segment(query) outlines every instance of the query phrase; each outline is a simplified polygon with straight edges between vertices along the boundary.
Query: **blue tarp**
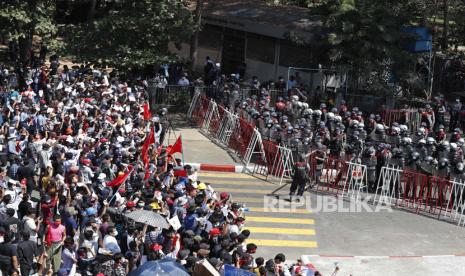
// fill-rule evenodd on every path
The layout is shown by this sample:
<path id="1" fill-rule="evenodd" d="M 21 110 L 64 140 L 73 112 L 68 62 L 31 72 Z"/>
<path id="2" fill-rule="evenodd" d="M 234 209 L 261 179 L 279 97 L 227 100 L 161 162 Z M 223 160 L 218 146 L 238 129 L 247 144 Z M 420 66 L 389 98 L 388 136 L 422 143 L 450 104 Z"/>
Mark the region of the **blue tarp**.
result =
<path id="1" fill-rule="evenodd" d="M 400 31 L 408 34 L 412 34 L 414 37 L 414 41 L 410 42 L 402 43 L 403 48 L 411 52 L 417 53 L 420 52 L 428 52 L 432 50 L 432 35 L 429 29 L 428 28 L 414 27 L 402 27 Z"/>
<path id="2" fill-rule="evenodd" d="M 171 258 L 165 258 L 158 261 L 149 261 L 140 266 L 139 268 L 129 274 L 131 276 L 152 276 L 156 275 L 177 276 L 189 276 L 184 267 Z"/>

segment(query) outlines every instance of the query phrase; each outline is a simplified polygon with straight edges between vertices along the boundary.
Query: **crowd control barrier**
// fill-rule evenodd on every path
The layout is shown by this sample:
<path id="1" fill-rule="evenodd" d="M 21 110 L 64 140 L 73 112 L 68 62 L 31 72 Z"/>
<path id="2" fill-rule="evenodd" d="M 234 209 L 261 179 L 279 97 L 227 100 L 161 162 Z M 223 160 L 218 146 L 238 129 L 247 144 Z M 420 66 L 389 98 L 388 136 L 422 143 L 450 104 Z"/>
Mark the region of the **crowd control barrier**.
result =
<path id="1" fill-rule="evenodd" d="M 294 162 L 292 152 L 289 148 L 279 145 L 272 141 L 266 141 L 262 141 L 265 159 L 259 158 L 261 159 L 256 160 L 253 171 L 254 174 L 259 174 L 265 176 L 267 180 L 269 176 L 272 176 L 279 180 L 279 184 L 282 184 L 284 178 L 292 178 L 294 166 Z"/>
<path id="2" fill-rule="evenodd" d="M 317 191 L 344 197 L 353 200 L 358 201 L 362 199 L 363 194 L 367 192 L 367 167 L 358 161 L 340 159 L 331 157 L 322 156 L 315 152 L 310 155 L 308 161 L 310 167 L 309 174 L 309 179 L 312 184 L 313 188 Z"/>
<path id="3" fill-rule="evenodd" d="M 464 180 L 451 180 L 443 177 L 435 176 L 431 176 L 408 170 L 403 170 L 397 167 L 388 166 L 382 168 L 379 177 L 376 194 L 374 198 L 374 204 L 381 204 L 394 207 L 401 207 L 418 213 L 429 214 L 438 218 L 457 222 L 460 225 L 465 224 L 464 210 L 465 204 L 463 195 L 465 186 Z"/>
<path id="4" fill-rule="evenodd" d="M 204 126 L 205 121 L 207 113 L 209 109 L 210 104 L 210 100 L 204 96 L 198 95 L 196 98 L 194 95 L 193 101 L 192 101 L 188 111 L 188 118 L 190 118 L 194 123 L 196 125 L 200 128 Z"/>
<path id="5" fill-rule="evenodd" d="M 382 167 L 378 180 L 376 192 L 374 202 L 378 204 L 393 205 L 397 205 L 398 200 L 402 199 L 402 191 L 401 178 L 404 171 L 398 167 L 388 166 L 386 167 Z"/>
<path id="6" fill-rule="evenodd" d="M 294 162 L 291 150 L 272 141 L 263 141 L 260 133 L 254 124 L 250 122 L 213 101 L 196 93 L 193 98 L 187 115 L 194 123 L 222 145 L 236 152 L 246 166 L 255 163 L 253 173 L 276 177 L 281 184 L 284 178 L 292 178 Z M 451 179 L 423 174 L 416 171 L 390 166 L 384 166 L 377 174 L 377 186 L 372 203 L 407 209 L 416 213 L 429 214 L 443 220 L 453 221 L 462 226 L 465 225 L 465 180 Z M 352 159 L 329 157 L 324 153 L 314 151 L 309 156 L 307 161 L 310 167 L 308 176 L 314 190 L 357 201 L 362 200 L 367 193 L 367 166 Z M 389 111 L 386 123 L 392 122 L 397 119 L 399 112 Z"/>
<path id="7" fill-rule="evenodd" d="M 461 179 L 452 179 L 449 193 L 446 198 L 447 198 L 446 208 L 443 213 L 443 218 L 452 220 L 457 222 L 460 226 L 465 225 L 465 219 L 464 215 L 465 209 L 465 199 L 464 195 L 465 191 L 465 180 Z"/>
<path id="8" fill-rule="evenodd" d="M 227 145 L 229 144 L 230 138 L 235 129 L 237 128 L 239 124 L 239 120 L 238 116 L 232 113 L 225 109 L 224 108 L 224 112 L 217 132 L 217 138 L 222 144 Z"/>
<path id="9" fill-rule="evenodd" d="M 368 187 L 367 184 L 368 183 L 367 178 L 367 166 L 359 163 L 360 162 L 348 162 L 347 174 L 345 180 L 346 180 L 344 185 L 343 192 L 343 197 L 348 197 L 353 199 L 357 202 L 361 197 L 363 192 L 367 192 Z"/>
<path id="10" fill-rule="evenodd" d="M 392 126 L 394 122 L 407 125 L 411 132 L 416 132 L 420 126 L 421 122 L 421 117 L 419 111 L 416 109 L 405 109 L 401 110 L 385 110 L 383 113 L 383 120 L 384 124 L 390 127 Z"/>

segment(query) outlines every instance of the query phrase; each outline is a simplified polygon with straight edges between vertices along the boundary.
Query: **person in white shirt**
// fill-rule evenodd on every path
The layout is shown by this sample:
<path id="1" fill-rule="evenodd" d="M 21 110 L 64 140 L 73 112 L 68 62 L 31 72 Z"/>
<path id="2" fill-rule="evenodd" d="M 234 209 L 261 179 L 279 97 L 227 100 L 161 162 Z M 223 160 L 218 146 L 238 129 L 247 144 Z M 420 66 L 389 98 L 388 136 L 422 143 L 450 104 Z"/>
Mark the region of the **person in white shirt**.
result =
<path id="1" fill-rule="evenodd" d="M 298 85 L 297 81 L 296 81 L 294 76 L 290 76 L 289 80 L 287 82 L 287 89 L 292 89 Z"/>
<path id="2" fill-rule="evenodd" d="M 37 241 L 37 234 L 40 229 L 37 225 L 41 223 L 43 218 L 39 217 L 36 221 L 35 216 L 35 210 L 34 208 L 30 208 L 27 212 L 27 213 L 23 218 L 23 225 L 24 231 L 25 231 L 29 232 L 30 236 L 30 240 L 36 243 Z"/>
<path id="3" fill-rule="evenodd" d="M 185 75 L 178 80 L 178 85 L 181 86 L 186 87 L 184 86 L 189 86 L 190 83 L 189 80 L 188 80 L 186 75 Z"/>
<path id="4" fill-rule="evenodd" d="M 108 234 L 104 236 L 103 245 L 105 251 L 112 255 L 114 255 L 118 253 L 121 253 L 121 249 L 116 239 L 117 234 L 118 236 L 118 231 L 113 227 L 109 227 L 108 230 Z"/>
<path id="5" fill-rule="evenodd" d="M 98 250 L 98 243 L 94 238 L 94 232 L 92 230 L 88 230 L 84 231 L 84 240 L 80 246 L 86 248 L 87 252 L 87 260 L 91 260 L 95 258 Z"/>
<path id="6" fill-rule="evenodd" d="M 229 234 L 233 233 L 240 234 L 241 229 L 244 223 L 244 219 L 245 220 L 243 217 L 239 217 L 235 219 L 234 222 L 228 225 L 228 232 Z"/>
<path id="7" fill-rule="evenodd" d="M 160 89 L 164 89 L 168 84 L 167 80 L 164 76 L 157 74 L 157 76 L 155 78 L 156 87 Z"/>

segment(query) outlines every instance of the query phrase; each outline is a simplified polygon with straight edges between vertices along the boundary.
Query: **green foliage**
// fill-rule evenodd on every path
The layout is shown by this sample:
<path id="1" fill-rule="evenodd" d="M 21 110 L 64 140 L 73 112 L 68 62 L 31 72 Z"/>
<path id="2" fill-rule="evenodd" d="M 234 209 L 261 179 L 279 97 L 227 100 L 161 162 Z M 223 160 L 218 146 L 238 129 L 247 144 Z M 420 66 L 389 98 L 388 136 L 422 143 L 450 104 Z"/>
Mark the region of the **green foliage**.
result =
<path id="1" fill-rule="evenodd" d="M 399 0 L 385 0 L 381 1 L 365 0 L 342 0 L 329 3 L 327 7 L 329 13 L 324 23 L 328 33 L 329 57 L 332 62 L 343 65 L 349 65 L 356 76 L 365 76 L 374 75 L 385 76 L 385 72 L 392 70 L 399 76 L 405 74 L 406 69 L 410 69 L 414 61 L 414 56 L 410 54 L 401 47 L 401 43 L 410 37 L 400 31 L 402 26 L 410 25 L 417 16 L 411 11 L 416 11 L 413 1 Z"/>
<path id="2" fill-rule="evenodd" d="M 67 49 L 76 59 L 120 68 L 140 67 L 144 65 L 173 60 L 175 58 L 168 52 L 168 42 L 178 43 L 189 38 L 193 29 L 192 17 L 182 0 L 140 0 L 123 2 L 122 6 L 113 6 L 109 9 L 108 14 L 91 22 L 69 28 L 66 34 Z"/>
<path id="3" fill-rule="evenodd" d="M 465 15 L 465 0 L 456 0 L 451 2 L 453 2 L 450 10 L 451 14 L 451 20 L 454 24 L 450 24 L 451 32 L 450 42 L 454 47 L 463 46 L 465 45 L 465 19 L 464 21 Z"/>
<path id="4" fill-rule="evenodd" d="M 273 5 L 287 5 L 301 7 L 308 8 L 312 8 L 320 6 L 325 4 L 330 0 L 261 0 L 268 4 Z"/>
<path id="5" fill-rule="evenodd" d="M 59 44 L 54 41 L 58 29 L 54 21 L 53 17 L 55 10 L 55 1 L 51 0 L 0 0 L 0 23 L 2 26 L 2 32 L 6 35 L 8 39 L 14 40 L 23 39 L 32 39 L 32 35 L 36 35 L 42 37 L 44 41 L 49 41 L 54 45 L 58 46 Z"/>

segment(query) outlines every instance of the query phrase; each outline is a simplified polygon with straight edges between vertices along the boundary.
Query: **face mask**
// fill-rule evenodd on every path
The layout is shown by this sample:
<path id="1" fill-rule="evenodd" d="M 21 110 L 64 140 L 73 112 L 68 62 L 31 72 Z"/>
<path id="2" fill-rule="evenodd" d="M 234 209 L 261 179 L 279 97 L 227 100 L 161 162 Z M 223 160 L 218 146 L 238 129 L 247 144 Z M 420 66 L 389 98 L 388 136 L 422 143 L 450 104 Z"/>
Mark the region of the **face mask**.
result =
<path id="1" fill-rule="evenodd" d="M 114 237 L 116 237 L 118 235 L 118 231 L 116 230 L 115 230 L 110 234 Z"/>
<path id="2" fill-rule="evenodd" d="M 61 225 L 61 221 L 56 221 L 55 224 L 55 226 L 60 226 Z"/>

